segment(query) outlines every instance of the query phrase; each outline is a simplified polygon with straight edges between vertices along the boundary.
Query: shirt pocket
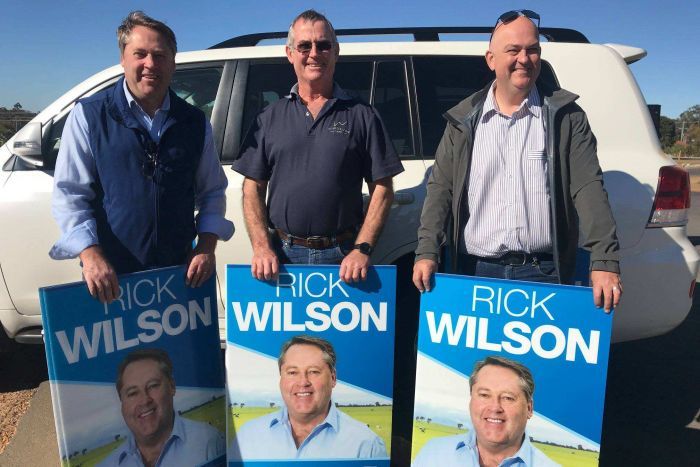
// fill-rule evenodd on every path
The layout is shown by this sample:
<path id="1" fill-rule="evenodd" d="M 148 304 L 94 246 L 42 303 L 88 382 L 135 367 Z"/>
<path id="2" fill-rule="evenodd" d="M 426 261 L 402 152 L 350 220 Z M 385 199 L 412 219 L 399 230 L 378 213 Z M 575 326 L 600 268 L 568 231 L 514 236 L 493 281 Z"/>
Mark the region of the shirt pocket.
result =
<path id="1" fill-rule="evenodd" d="M 546 160 L 547 157 L 546 152 L 543 148 L 539 150 L 528 150 L 527 153 L 527 158 L 528 160 L 539 161 Z"/>

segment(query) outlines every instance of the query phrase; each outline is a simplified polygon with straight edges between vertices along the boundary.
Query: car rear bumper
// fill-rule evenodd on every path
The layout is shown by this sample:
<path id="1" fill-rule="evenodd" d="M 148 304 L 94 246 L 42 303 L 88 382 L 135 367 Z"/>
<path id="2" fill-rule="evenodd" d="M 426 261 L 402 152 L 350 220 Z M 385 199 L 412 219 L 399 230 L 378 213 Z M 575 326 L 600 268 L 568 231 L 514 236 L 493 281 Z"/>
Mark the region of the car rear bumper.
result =
<path id="1" fill-rule="evenodd" d="M 678 326 L 687 316 L 692 305 L 692 290 L 700 265 L 700 256 L 687 237 L 685 227 L 672 227 L 670 228 L 646 229 L 641 241 L 632 248 L 621 251 L 621 268 L 624 290 L 622 301 L 616 310 L 613 325 L 613 342 L 620 342 L 661 335 Z"/>

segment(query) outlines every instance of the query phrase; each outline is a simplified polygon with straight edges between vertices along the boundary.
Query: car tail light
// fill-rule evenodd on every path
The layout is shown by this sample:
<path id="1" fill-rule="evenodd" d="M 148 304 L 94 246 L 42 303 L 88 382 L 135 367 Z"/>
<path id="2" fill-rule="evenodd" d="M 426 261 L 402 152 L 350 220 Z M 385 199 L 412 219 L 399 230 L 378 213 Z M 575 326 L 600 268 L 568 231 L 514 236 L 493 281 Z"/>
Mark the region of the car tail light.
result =
<path id="1" fill-rule="evenodd" d="M 688 218 L 688 211 L 690 207 L 690 185 L 688 172 L 679 166 L 665 166 L 660 168 L 657 188 L 652 211 L 647 227 L 662 227 L 686 225 Z"/>

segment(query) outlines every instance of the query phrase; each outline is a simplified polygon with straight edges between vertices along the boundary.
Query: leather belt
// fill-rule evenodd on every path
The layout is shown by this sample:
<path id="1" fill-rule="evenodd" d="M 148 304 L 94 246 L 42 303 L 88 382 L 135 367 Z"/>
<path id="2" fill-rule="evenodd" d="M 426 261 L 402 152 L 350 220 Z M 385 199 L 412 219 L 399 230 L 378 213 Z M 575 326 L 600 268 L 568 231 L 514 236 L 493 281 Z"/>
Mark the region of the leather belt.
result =
<path id="1" fill-rule="evenodd" d="M 553 261 L 553 255 L 548 253 L 536 253 L 514 252 L 508 252 L 499 257 L 491 258 L 473 256 L 479 261 L 498 264 L 506 266 L 523 266 L 530 263 L 536 264 L 543 261 Z"/>
<path id="2" fill-rule="evenodd" d="M 324 249 L 336 247 L 339 243 L 354 240 L 356 234 L 354 230 L 349 230 L 330 236 L 320 236 L 300 237 L 289 234 L 279 229 L 274 229 L 275 234 L 283 241 L 287 241 L 295 245 L 303 246 L 312 249 Z"/>

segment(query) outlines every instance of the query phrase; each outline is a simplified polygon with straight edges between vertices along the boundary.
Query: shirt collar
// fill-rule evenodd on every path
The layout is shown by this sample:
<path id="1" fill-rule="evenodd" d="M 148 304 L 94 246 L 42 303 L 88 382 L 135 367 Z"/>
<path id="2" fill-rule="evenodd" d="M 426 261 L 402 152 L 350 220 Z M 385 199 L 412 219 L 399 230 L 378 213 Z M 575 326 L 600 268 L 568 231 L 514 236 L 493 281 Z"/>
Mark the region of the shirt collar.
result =
<path id="1" fill-rule="evenodd" d="M 183 442 L 186 440 L 184 423 L 178 414 L 174 414 L 173 428 L 170 436 L 164 445 L 164 450 L 171 443 L 174 438 L 180 438 Z M 133 434 L 130 432 L 126 443 L 122 445 L 122 450 L 118 459 L 118 463 L 121 464 L 121 463 L 127 455 L 136 456 L 140 459 L 140 454 L 137 447 Z"/>
<path id="2" fill-rule="evenodd" d="M 146 113 L 134 98 L 130 92 L 127 85 L 126 78 L 123 81 L 123 87 L 127 103 L 130 109 L 134 110 L 135 107 L 141 111 L 141 112 Z M 160 107 L 157 111 L 161 111 L 168 112 L 170 108 L 170 96 L 168 91 Z"/>
<path id="3" fill-rule="evenodd" d="M 332 96 L 333 99 L 346 100 L 352 100 L 352 96 L 351 96 L 343 89 L 336 83 L 334 81 Z M 289 94 L 285 97 L 288 99 L 299 98 L 298 89 L 298 83 L 295 83 L 292 87 Z"/>
<path id="4" fill-rule="evenodd" d="M 530 442 L 528 433 L 526 431 L 523 442 L 519 450 L 512 456 L 507 459 L 520 459 L 525 466 L 532 466 L 532 446 Z"/>
<path id="5" fill-rule="evenodd" d="M 511 465 L 512 461 L 519 460 L 526 466 L 532 466 L 532 447 L 529 434 L 525 431 L 523 442 L 519 450 L 513 455 L 504 459 L 499 465 Z M 467 449 L 474 450 L 478 459 L 475 430 L 471 429 L 464 438 L 458 441 L 454 450 L 458 450 L 466 447 Z"/>
<path id="6" fill-rule="evenodd" d="M 337 432 L 339 428 L 339 424 L 340 414 L 334 402 L 331 399 L 329 412 L 323 422 L 322 422 L 316 427 L 319 427 L 327 425 Z M 288 410 L 285 404 L 282 409 L 275 414 L 270 421 L 269 427 L 271 428 L 278 424 L 290 425 Z"/>
<path id="7" fill-rule="evenodd" d="M 533 86 L 525 100 L 521 104 L 517 111 L 513 115 L 520 113 L 525 109 L 536 118 L 540 118 L 541 114 L 541 99 L 536 86 Z M 495 86 L 496 82 L 494 81 L 488 91 L 483 107 L 481 121 L 484 122 L 491 118 L 494 114 L 499 112 L 495 96 Z"/>

